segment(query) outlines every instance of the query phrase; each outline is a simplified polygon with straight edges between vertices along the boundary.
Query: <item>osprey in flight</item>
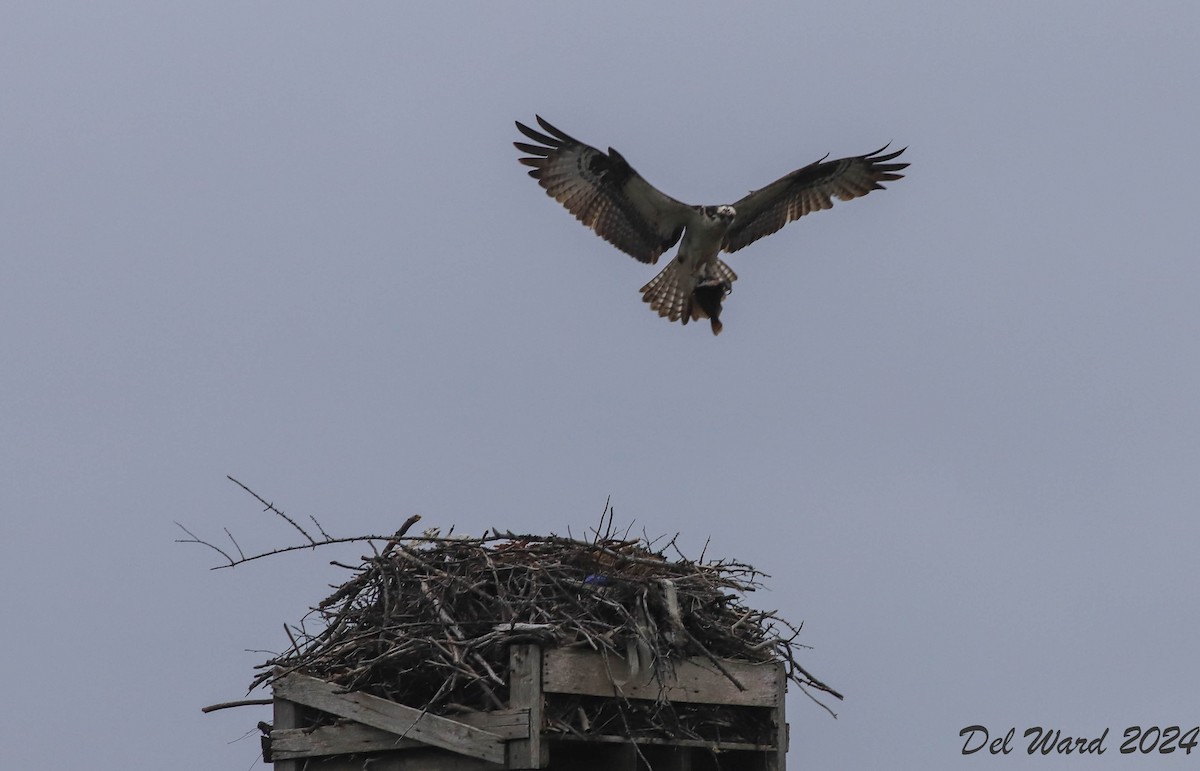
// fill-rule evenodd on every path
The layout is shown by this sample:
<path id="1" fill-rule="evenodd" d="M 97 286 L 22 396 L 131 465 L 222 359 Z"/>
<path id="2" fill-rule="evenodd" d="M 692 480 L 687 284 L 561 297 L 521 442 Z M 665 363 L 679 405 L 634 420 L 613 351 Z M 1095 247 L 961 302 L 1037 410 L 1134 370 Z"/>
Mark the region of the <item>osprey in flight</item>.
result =
<path id="1" fill-rule="evenodd" d="M 799 169 L 729 205 L 701 206 L 687 205 L 657 190 L 638 174 L 614 148 L 605 153 L 575 139 L 536 116 L 544 134 L 517 121 L 519 131 L 537 144 L 513 142 L 527 156 L 519 159 L 547 193 L 608 242 L 642 262 L 652 264 L 683 237 L 679 250 L 669 264 L 640 290 L 652 309 L 672 321 L 710 319 L 713 333 L 720 334 L 722 303 L 738 276 L 719 256 L 720 251 L 733 253 L 808 213 L 832 207 L 832 197 L 847 201 L 884 187 L 880 182 L 898 180 L 907 163 L 891 163 L 904 149 L 885 154 L 886 146 L 871 154 L 828 161 L 823 159 Z"/>

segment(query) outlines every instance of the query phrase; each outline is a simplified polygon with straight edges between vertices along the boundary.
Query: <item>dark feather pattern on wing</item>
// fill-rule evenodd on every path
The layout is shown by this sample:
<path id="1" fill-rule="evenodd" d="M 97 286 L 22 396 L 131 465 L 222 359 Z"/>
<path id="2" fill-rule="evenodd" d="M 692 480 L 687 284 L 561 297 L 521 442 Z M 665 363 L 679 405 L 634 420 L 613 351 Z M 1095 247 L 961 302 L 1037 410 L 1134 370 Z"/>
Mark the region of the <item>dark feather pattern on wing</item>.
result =
<path id="1" fill-rule="evenodd" d="M 690 208 L 654 188 L 641 177 L 618 152 L 611 148 L 607 154 L 578 141 L 537 116 L 538 123 L 545 134 L 516 121 L 518 131 L 538 144 L 514 141 L 514 147 L 529 155 L 518 160 L 523 164 L 532 167 L 528 174 L 579 220 L 611 244 L 642 262 L 655 263 L 660 255 L 678 241 L 683 231 Z"/>
<path id="2" fill-rule="evenodd" d="M 885 189 L 881 182 L 897 180 L 903 177 L 899 172 L 907 167 L 909 163 L 888 163 L 900 155 L 905 148 L 883 155 L 886 146 L 870 154 L 831 161 L 822 160 L 792 172 L 764 188 L 752 192 L 733 204 L 737 214 L 725 237 L 723 251 L 734 252 L 763 237 L 774 233 L 790 222 L 811 212 L 831 208 L 835 197 L 841 200 L 850 200 L 863 196 L 876 189 Z"/>

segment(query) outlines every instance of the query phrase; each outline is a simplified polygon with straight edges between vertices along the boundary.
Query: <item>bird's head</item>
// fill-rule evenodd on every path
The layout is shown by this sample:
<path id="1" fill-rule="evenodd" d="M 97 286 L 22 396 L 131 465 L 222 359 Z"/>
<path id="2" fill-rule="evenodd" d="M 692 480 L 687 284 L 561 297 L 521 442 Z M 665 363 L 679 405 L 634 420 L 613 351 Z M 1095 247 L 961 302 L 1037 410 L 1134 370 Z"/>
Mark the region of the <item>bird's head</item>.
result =
<path id="1" fill-rule="evenodd" d="M 726 205 L 708 206 L 704 207 L 704 214 L 708 217 L 714 219 L 718 219 L 728 223 L 732 221 L 736 215 L 736 211 L 732 206 Z"/>

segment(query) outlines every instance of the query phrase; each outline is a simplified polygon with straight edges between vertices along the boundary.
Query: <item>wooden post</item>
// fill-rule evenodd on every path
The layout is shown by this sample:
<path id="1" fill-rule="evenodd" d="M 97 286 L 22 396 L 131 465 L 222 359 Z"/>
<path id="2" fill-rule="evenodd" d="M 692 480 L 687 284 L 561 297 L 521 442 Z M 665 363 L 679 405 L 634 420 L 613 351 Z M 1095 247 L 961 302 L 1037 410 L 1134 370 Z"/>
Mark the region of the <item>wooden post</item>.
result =
<path id="1" fill-rule="evenodd" d="M 273 698 L 273 720 L 272 731 L 302 728 L 299 724 L 299 705 L 281 698 Z M 299 761 L 293 760 L 276 760 L 273 764 L 275 771 L 300 771 Z"/>
<path id="2" fill-rule="evenodd" d="M 544 702 L 542 688 L 542 650 L 540 645 L 528 643 L 510 645 L 509 660 L 509 708 L 514 709 L 529 709 L 529 739 L 510 740 L 507 744 L 506 768 L 511 769 L 544 769 L 549 763 L 548 745 L 542 737 Z"/>
<path id="3" fill-rule="evenodd" d="M 775 730 L 775 740 L 776 750 L 767 756 L 766 765 L 767 771 L 786 771 L 786 758 L 789 742 L 789 731 L 786 719 L 786 702 L 787 680 L 785 669 L 782 663 L 775 664 L 776 674 L 775 680 L 776 702 L 772 712 L 772 720 Z"/>

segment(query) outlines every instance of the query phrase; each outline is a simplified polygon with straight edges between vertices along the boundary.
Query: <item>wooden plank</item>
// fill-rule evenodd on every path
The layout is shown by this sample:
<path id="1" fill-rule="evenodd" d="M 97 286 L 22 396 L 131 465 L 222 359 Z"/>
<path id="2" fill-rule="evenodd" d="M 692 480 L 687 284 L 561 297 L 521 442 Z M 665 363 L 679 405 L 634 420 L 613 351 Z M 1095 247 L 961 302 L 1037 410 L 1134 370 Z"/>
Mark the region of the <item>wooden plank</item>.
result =
<path id="1" fill-rule="evenodd" d="M 686 748 L 715 749 L 722 752 L 737 751 L 772 752 L 777 748 L 772 744 L 759 744 L 739 742 L 718 742 L 713 740 L 648 737 L 631 737 L 604 734 L 584 736 L 569 734 L 562 734 L 549 737 L 554 743 L 565 742 L 575 744 L 595 743 L 600 744 L 634 744 L 650 746 L 666 746 Z"/>
<path id="2" fill-rule="evenodd" d="M 500 771 L 503 767 L 477 759 L 455 754 L 447 751 L 425 747 L 402 752 L 395 752 L 362 756 L 338 756 L 322 759 L 311 759 L 305 762 L 304 771 L 399 771 Z"/>
<path id="3" fill-rule="evenodd" d="M 412 739 L 404 739 L 391 732 L 355 723 L 325 726 L 312 729 L 276 729 L 271 732 L 272 755 L 276 763 L 280 761 L 321 756 L 406 749 L 425 746 L 422 742 Z"/>
<path id="4" fill-rule="evenodd" d="M 506 740 L 526 738 L 530 735 L 531 715 L 530 709 L 514 709 L 496 710 L 485 712 L 464 713 L 454 716 L 453 719 L 499 735 Z"/>
<path id="5" fill-rule="evenodd" d="M 426 746 L 424 742 L 402 738 L 391 732 L 356 723 L 343 723 L 310 729 L 274 729 L 271 735 L 273 757 L 277 759 L 293 759 L 342 754 L 407 749 Z M 454 719 L 494 733 L 505 739 L 527 738 L 529 734 L 529 710 L 505 710 L 496 712 L 464 714 Z"/>
<path id="6" fill-rule="evenodd" d="M 542 739 L 543 708 L 544 704 L 542 689 L 542 647 L 535 644 L 522 643 L 511 645 L 509 651 L 509 708 L 526 710 L 528 714 L 528 738 L 509 742 L 507 746 L 507 769 L 538 769 L 546 767 L 549 763 L 548 745 Z"/>
<path id="7" fill-rule="evenodd" d="M 356 692 L 345 693 L 337 686 L 321 680 L 293 672 L 273 684 L 276 699 L 286 699 L 393 733 L 403 738 L 417 739 L 425 744 L 498 764 L 505 763 L 505 746 L 501 736 L 456 720 L 441 717 L 370 695 Z"/>
<path id="8" fill-rule="evenodd" d="M 782 665 L 774 662 L 758 664 L 723 660 L 722 665 L 746 688 L 742 691 L 706 659 L 695 658 L 675 663 L 673 679 L 666 683 L 664 692 L 652 671 L 641 672 L 637 678 L 630 678 L 629 668 L 622 658 L 612 655 L 606 657 L 588 651 L 548 649 L 543 654 L 542 686 L 545 692 L 612 697 L 618 695 L 630 698 L 655 700 L 664 695 L 671 701 L 767 707 L 776 707 L 778 699 L 777 677 Z"/>

